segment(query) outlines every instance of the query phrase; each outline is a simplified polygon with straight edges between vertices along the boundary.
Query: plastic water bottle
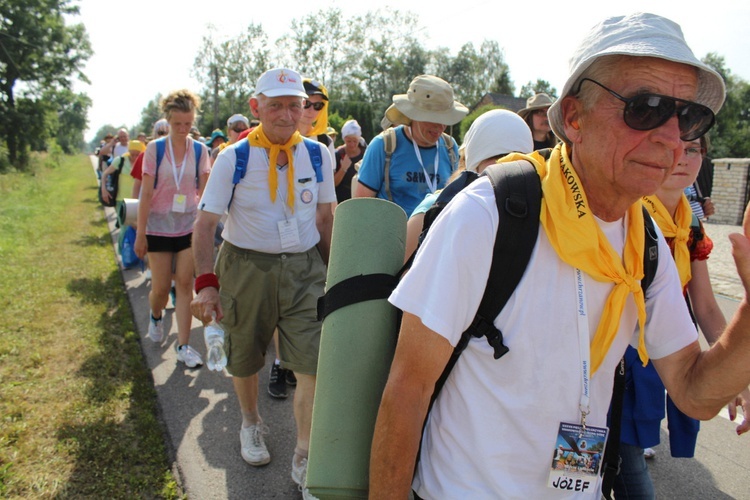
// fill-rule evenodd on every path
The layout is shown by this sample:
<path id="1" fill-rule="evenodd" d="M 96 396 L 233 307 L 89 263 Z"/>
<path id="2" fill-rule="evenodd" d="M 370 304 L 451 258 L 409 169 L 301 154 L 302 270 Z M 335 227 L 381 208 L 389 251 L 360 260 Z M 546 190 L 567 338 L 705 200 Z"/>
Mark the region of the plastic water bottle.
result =
<path id="1" fill-rule="evenodd" d="M 211 322 L 204 327 L 204 339 L 207 350 L 207 365 L 210 371 L 221 371 L 226 367 L 227 359 L 224 349 L 224 331 L 216 321 L 214 316 Z"/>

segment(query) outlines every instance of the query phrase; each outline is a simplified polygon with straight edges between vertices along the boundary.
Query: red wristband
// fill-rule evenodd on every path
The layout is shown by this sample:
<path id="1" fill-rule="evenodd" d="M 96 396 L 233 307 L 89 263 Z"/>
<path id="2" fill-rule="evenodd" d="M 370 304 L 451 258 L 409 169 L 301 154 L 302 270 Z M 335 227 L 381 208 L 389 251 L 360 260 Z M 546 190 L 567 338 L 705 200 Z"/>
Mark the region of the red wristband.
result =
<path id="1" fill-rule="evenodd" d="M 194 286 L 196 294 L 200 292 L 204 288 L 209 287 L 213 287 L 219 290 L 219 282 L 216 274 L 212 273 L 207 273 L 196 277 Z"/>

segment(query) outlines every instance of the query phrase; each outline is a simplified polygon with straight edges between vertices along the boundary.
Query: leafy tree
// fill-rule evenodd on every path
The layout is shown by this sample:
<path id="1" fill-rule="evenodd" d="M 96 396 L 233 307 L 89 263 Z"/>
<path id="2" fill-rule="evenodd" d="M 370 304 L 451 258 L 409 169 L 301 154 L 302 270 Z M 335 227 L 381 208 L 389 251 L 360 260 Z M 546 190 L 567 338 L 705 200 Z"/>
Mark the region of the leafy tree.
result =
<path id="1" fill-rule="evenodd" d="M 21 88 L 24 109 L 33 108 L 33 118 L 38 120 L 41 106 L 30 106 L 50 89 L 69 89 L 74 78 L 89 82 L 82 70 L 83 66 L 92 53 L 85 27 L 81 24 L 66 26 L 64 16 L 78 14 L 79 7 L 71 5 L 71 0 L 3 0 L 0 5 L 0 135 L 7 143 L 10 162 L 15 164 L 20 151 L 22 155 L 29 142 L 29 126 L 35 125 L 29 121 L 32 117 L 21 112 L 21 99 L 17 98 L 14 89 Z"/>
<path id="2" fill-rule="evenodd" d="M 45 93 L 42 101 L 49 106 L 50 126 L 50 135 L 53 136 L 64 153 L 71 154 L 83 149 L 84 143 L 84 132 L 88 125 L 87 113 L 92 104 L 91 100 L 86 94 L 76 93 L 69 89 L 64 89 L 57 92 L 50 90 Z"/>
<path id="3" fill-rule="evenodd" d="M 750 157 L 750 84 L 735 75 L 727 68 L 724 57 L 714 53 L 709 53 L 703 58 L 703 62 L 715 69 L 724 79 L 727 90 L 727 96 L 725 102 L 716 119 L 716 124 L 710 133 L 711 139 L 711 150 L 708 154 L 714 158 L 729 157 Z"/>
<path id="4" fill-rule="evenodd" d="M 537 79 L 535 83 L 530 81 L 527 84 L 523 85 L 519 94 L 519 98 L 528 98 L 538 93 L 547 93 L 551 98 L 556 99 L 557 97 L 557 91 L 548 81 L 541 79 Z"/>
<path id="5" fill-rule="evenodd" d="M 137 131 L 143 131 L 148 135 L 152 134 L 154 123 L 163 117 L 159 104 L 162 98 L 162 94 L 157 93 L 155 97 L 150 101 L 147 104 L 141 111 L 141 118 L 137 126 L 135 127 Z"/>
<path id="6" fill-rule="evenodd" d="M 114 136 L 119 128 L 109 124 L 105 124 L 97 130 L 95 134 L 93 139 L 88 143 L 88 146 L 91 151 L 95 151 L 99 147 L 100 143 L 106 135 L 110 134 Z"/>

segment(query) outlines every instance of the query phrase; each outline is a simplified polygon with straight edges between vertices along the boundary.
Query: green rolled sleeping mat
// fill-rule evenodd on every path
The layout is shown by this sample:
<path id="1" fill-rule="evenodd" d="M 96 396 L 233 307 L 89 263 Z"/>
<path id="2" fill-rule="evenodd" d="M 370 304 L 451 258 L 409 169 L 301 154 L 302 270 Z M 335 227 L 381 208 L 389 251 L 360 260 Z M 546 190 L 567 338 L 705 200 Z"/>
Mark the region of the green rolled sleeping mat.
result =
<path id="1" fill-rule="evenodd" d="M 395 350 L 398 324 L 398 310 L 387 302 L 387 293 L 381 293 L 378 298 L 358 297 L 363 301 L 335 309 L 325 317 L 322 327 L 307 476 L 307 489 L 318 499 L 359 499 L 368 497 L 369 458 L 374 427 L 381 398 Z M 404 259 L 406 231 L 406 215 L 398 205 L 385 200 L 373 198 L 354 198 L 339 204 L 335 213 L 329 266 L 326 286 L 327 298 L 332 295 L 331 289 L 340 284 L 338 297 L 347 299 L 353 295 L 367 295 L 373 290 L 392 288 Z M 348 290 L 344 287 L 346 279 L 355 283 Z"/>

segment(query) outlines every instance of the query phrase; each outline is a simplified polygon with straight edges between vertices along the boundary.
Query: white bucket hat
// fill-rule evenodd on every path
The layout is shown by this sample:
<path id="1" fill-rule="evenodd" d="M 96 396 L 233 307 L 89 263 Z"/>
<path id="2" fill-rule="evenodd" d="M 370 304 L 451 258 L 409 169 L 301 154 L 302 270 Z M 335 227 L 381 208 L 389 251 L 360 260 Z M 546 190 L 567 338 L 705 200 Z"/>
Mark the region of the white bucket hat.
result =
<path id="1" fill-rule="evenodd" d="M 258 80 L 255 91 L 255 96 L 262 94 L 268 97 L 291 96 L 306 98 L 308 97 L 303 86 L 303 80 L 299 74 L 292 70 L 284 68 L 274 68 L 263 73 Z"/>
<path id="2" fill-rule="evenodd" d="M 344 123 L 341 129 L 341 133 L 342 137 L 346 137 L 351 135 L 361 137 L 362 133 L 361 127 L 356 120 L 349 120 Z"/>
<path id="3" fill-rule="evenodd" d="M 410 84 L 407 93 L 394 95 L 392 99 L 393 103 L 386 111 L 385 117 L 394 124 L 409 124 L 413 120 L 443 124 L 447 126 L 456 124 L 468 114 L 468 109 L 462 104 L 454 100 L 454 94 L 451 85 L 442 79 L 432 75 L 421 75 L 414 78 Z"/>
<path id="4" fill-rule="evenodd" d="M 628 16 L 620 16 L 608 18 L 595 26 L 584 39 L 570 60 L 570 74 L 562 90 L 561 97 L 549 108 L 548 115 L 551 127 L 555 134 L 566 142 L 570 142 L 564 133 L 561 106 L 562 98 L 572 93 L 574 86 L 584 71 L 598 58 L 609 55 L 620 55 L 650 57 L 658 58 L 696 67 L 698 71 L 698 89 L 695 101 L 708 107 L 717 114 L 725 99 L 725 87 L 722 77 L 714 70 L 695 57 L 685 40 L 680 26 L 669 19 L 649 13 L 636 13 Z"/>
<path id="5" fill-rule="evenodd" d="M 498 155 L 516 152 L 529 154 L 533 151 L 533 141 L 531 129 L 520 116 L 511 111 L 495 109 L 487 112 L 478 117 L 472 124 L 464 137 L 462 147 L 465 152 L 466 170 L 476 171 L 478 165 L 484 160 Z"/>

